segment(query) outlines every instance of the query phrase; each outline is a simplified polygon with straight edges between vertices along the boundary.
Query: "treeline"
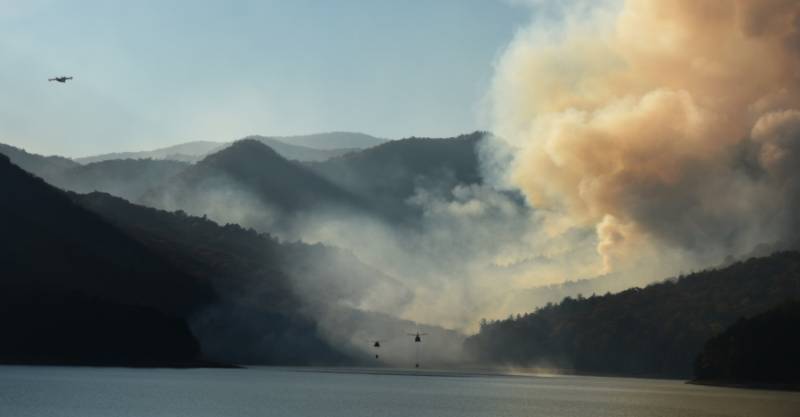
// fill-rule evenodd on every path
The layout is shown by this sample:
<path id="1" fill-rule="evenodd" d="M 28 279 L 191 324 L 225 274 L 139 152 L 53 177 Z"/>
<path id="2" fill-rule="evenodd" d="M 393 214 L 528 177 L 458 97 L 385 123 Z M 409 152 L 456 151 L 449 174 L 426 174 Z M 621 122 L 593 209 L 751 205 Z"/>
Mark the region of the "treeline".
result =
<path id="1" fill-rule="evenodd" d="M 546 366 L 587 373 L 675 377 L 688 377 L 692 375 L 694 361 L 706 342 L 741 317 L 749 317 L 763 312 L 789 298 L 800 297 L 800 252 L 783 252 L 762 258 L 755 258 L 720 269 L 709 270 L 669 280 L 643 288 L 634 288 L 615 294 L 574 298 L 568 297 L 558 304 L 549 304 L 530 313 L 497 321 L 483 322 L 479 333 L 465 340 L 465 348 L 478 361 L 497 365 Z"/>
<path id="2" fill-rule="evenodd" d="M 704 383 L 739 384 L 767 384 L 773 386 L 800 388 L 800 332 L 800 301 L 794 300 L 782 304 L 764 313 L 748 318 L 741 318 L 725 331 L 707 342 L 704 349 L 695 362 L 695 380 Z"/>

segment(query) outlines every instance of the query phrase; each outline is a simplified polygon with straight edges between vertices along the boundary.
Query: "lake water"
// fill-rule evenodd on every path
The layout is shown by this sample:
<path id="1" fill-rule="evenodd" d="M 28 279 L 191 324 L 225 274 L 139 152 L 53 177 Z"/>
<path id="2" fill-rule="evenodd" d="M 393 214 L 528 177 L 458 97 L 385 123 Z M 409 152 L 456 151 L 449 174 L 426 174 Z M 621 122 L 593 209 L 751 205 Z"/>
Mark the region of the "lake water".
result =
<path id="1" fill-rule="evenodd" d="M 0 417 L 58 416 L 70 417 L 245 416 L 345 416 L 349 417 L 368 416 L 481 416 L 504 417 L 540 416 L 549 417 L 621 416 L 635 417 L 668 416 L 692 417 L 729 416 L 800 416 L 800 393 L 693 386 L 680 381 L 570 376 L 497 376 L 429 371 L 338 370 L 299 368 L 195 369 L 187 370 L 0 366 Z"/>

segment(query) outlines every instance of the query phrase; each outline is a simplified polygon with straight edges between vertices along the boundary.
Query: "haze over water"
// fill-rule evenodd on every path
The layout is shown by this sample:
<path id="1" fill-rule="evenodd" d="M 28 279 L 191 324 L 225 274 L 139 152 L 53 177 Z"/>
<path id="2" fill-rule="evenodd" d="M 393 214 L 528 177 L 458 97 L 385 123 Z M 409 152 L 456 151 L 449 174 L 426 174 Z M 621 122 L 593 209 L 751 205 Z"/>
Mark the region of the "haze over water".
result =
<path id="1" fill-rule="evenodd" d="M 2 366 L 0 370 L 0 415 L 22 417 L 45 416 L 80 417 L 239 416 L 437 416 L 545 416 L 552 417 L 623 416 L 651 417 L 666 416 L 700 417 L 739 416 L 777 416 L 796 417 L 800 412 L 800 393 L 765 391 L 687 385 L 681 381 L 571 376 L 494 376 L 432 371 L 330 370 L 307 368 L 194 369 L 189 370 Z"/>

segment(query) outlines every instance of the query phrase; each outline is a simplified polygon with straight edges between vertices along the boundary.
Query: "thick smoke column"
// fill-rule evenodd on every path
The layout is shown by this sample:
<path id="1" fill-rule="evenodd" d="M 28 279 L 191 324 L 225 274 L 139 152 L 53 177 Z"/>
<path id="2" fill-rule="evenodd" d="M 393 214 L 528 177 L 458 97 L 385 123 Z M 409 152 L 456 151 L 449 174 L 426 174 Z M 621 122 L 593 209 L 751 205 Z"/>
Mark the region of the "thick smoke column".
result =
<path id="1" fill-rule="evenodd" d="M 566 27 L 559 32 L 537 30 L 538 25 L 519 34 L 500 60 L 490 97 L 494 132 L 519 149 L 505 175 L 547 219 L 552 235 L 576 228 L 595 228 L 602 263 L 597 266 L 608 271 L 655 259 L 695 266 L 721 261 L 724 256 L 749 254 L 757 245 L 785 246 L 796 245 L 800 164 L 800 3 L 796 0 L 706 0 L 630 1 L 613 11 L 599 9 L 583 13 L 582 18 L 566 18 Z"/>

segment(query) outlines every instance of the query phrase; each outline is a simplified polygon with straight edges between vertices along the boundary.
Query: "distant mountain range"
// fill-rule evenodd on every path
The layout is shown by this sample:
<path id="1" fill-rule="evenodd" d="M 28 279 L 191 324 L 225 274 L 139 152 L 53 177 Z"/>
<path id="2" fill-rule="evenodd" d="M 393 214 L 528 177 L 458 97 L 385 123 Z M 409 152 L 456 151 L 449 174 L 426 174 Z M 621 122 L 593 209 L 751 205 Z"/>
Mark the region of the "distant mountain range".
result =
<path id="1" fill-rule="evenodd" d="M 448 191 L 457 184 L 476 184 L 481 182 L 476 147 L 483 134 L 476 133 L 449 139 L 433 139 L 413 138 L 394 141 L 320 162 L 299 163 L 287 160 L 261 141 L 247 138 L 207 157 L 143 195 L 138 201 L 151 206 L 171 210 L 182 209 L 196 215 L 206 214 L 221 221 L 239 223 L 264 230 L 284 230 L 286 217 L 307 216 L 311 214 L 324 216 L 345 210 L 367 216 L 394 221 L 418 217 L 420 212 L 407 201 L 417 190 L 426 188 Z M 239 210 L 229 210 L 229 206 L 217 204 L 225 198 L 235 202 Z"/>
<path id="2" fill-rule="evenodd" d="M 122 159 L 153 159 L 160 160 L 165 159 L 186 162 L 194 162 L 206 155 L 214 152 L 226 146 L 227 143 L 207 141 L 193 141 L 148 151 L 126 152 L 111 153 L 77 158 L 73 160 L 81 164 L 87 164 L 109 160 Z"/>
<path id="3" fill-rule="evenodd" d="M 168 179 L 189 167 L 190 163 L 171 160 L 141 159 L 112 159 L 83 165 L 66 158 L 55 156 L 43 156 L 29 153 L 21 149 L 0 143 L 0 154 L 6 155 L 12 163 L 62 189 L 80 192 L 103 191 L 131 200 L 136 200 L 147 191 L 156 187 Z"/>
<path id="4" fill-rule="evenodd" d="M 258 203 L 256 207 L 265 216 L 271 216 L 267 211 L 277 209 L 286 212 L 330 211 L 342 206 L 362 210 L 380 218 L 401 219 L 420 214 L 406 202 L 418 189 L 429 188 L 448 190 L 457 184 L 478 184 L 482 182 L 476 148 L 484 133 L 476 133 L 445 139 L 413 138 L 387 142 L 364 150 L 312 150 L 325 155 L 319 161 L 306 154 L 304 163 L 295 162 L 277 150 L 282 146 L 290 154 L 302 148 L 265 137 L 252 137 L 227 146 L 208 142 L 196 142 L 142 154 L 110 154 L 126 158 L 78 164 L 66 158 L 38 156 L 6 145 L 0 151 L 9 155 L 12 161 L 59 187 L 78 192 L 101 191 L 160 208 L 185 210 L 199 215 L 207 214 L 221 221 L 242 221 L 242 217 L 214 217 L 214 204 L 222 199 L 235 198 L 237 203 Z M 213 152 L 192 163 L 166 157 L 183 152 L 201 152 Z M 367 135 L 356 135 L 360 140 L 345 142 L 349 136 L 342 134 L 329 134 L 340 143 L 368 144 Z M 326 140 L 329 135 L 310 135 L 291 139 L 304 138 L 313 143 Z M 261 220 L 251 218 L 242 224 L 256 227 Z M 137 159 L 132 156 L 140 156 L 153 159 Z"/>
<path id="5" fill-rule="evenodd" d="M 347 132 L 334 132 L 308 135 L 278 137 L 250 136 L 244 139 L 254 139 L 260 141 L 269 146 L 284 157 L 291 160 L 306 161 L 321 161 L 357 150 L 379 145 L 387 141 L 364 134 Z M 77 158 L 73 159 L 78 163 L 85 164 L 115 159 L 162 159 L 186 162 L 196 162 L 208 155 L 221 150 L 230 145 L 230 142 L 194 141 L 148 151 L 113 153 Z"/>
<path id="6" fill-rule="evenodd" d="M 0 154 L 6 155 L 12 162 L 27 171 L 35 174 L 43 178 L 54 178 L 69 169 L 80 166 L 80 164 L 70 159 L 58 156 L 43 156 L 29 153 L 22 149 L 0 143 Z"/>
<path id="7" fill-rule="evenodd" d="M 147 192 L 138 200 L 146 205 L 169 210 L 184 210 L 193 215 L 208 215 L 221 221 L 238 223 L 264 230 L 281 230 L 285 223 L 298 216 L 314 211 L 361 210 L 365 204 L 346 190 L 339 187 L 295 161 L 287 160 L 271 148 L 256 139 L 244 139 L 205 158 Z"/>
<path id="8" fill-rule="evenodd" d="M 386 139 L 377 138 L 363 133 L 347 132 L 331 132 L 306 135 L 282 136 L 277 136 L 273 138 L 285 143 L 302 146 L 315 149 L 327 150 L 348 149 L 365 149 L 379 145 L 386 142 Z"/>
<path id="9" fill-rule="evenodd" d="M 170 363 L 193 363 L 207 359 L 226 362 L 272 364 L 362 364 L 374 358 L 363 351 L 368 338 L 405 333 L 417 325 L 379 311 L 405 311 L 415 295 L 408 284 L 369 264 L 363 255 L 327 245 L 302 243 L 296 229 L 321 227 L 334 241 L 344 233 L 368 233 L 360 224 L 379 223 L 387 233 L 418 235 L 430 225 L 428 212 L 414 202 L 419 195 L 434 195 L 446 208 L 459 207 L 452 189 L 486 189 L 478 150 L 485 133 L 477 132 L 453 138 L 407 138 L 358 149 L 319 145 L 326 135 L 313 135 L 289 145 L 276 138 L 254 137 L 223 145 L 207 142 L 182 145 L 144 159 L 115 159 L 81 164 L 63 157 L 35 155 L 7 145 L 0 146 L 0 188 L 0 229 L 6 238 L 0 242 L 0 324 L 25 342 L 0 348 L 0 361 L 23 363 L 84 363 L 100 351 L 118 352 L 97 363 Z M 579 372 L 682 377 L 691 375 L 692 363 L 707 341 L 743 316 L 752 317 L 790 297 L 800 297 L 800 254 L 785 252 L 634 289 L 614 275 L 521 292 L 511 303 L 521 310 L 543 307 L 518 317 L 483 323 L 480 332 L 464 341 L 463 346 L 481 365 L 554 366 Z M 438 363 L 452 363 L 462 347 L 463 336 L 431 325 L 421 328 L 434 336 Z M 87 317 L 108 317 L 128 324 L 138 340 L 146 339 L 150 328 L 177 350 L 159 352 L 158 344 L 135 344 L 107 320 L 91 320 Z M 619 293 L 563 298 L 571 294 L 588 293 L 599 284 Z M 391 258 L 404 249 L 400 243 L 376 253 Z M 537 264 L 533 259 L 504 267 L 507 272 Z M 365 138 L 330 143 L 353 145 L 369 143 Z M 53 347 L 27 357 L 41 344 Z M 349 222 L 348 227 L 324 229 L 339 222 Z M 289 152 L 315 152 L 304 156 L 288 157 Z M 509 197 L 503 204 L 525 204 Z M 731 341 L 719 349 L 737 349 Z M 79 344 L 63 342 L 72 335 Z M 60 309 L 71 312 L 54 319 Z M 406 357 L 400 347 L 394 357 Z M 487 228 L 485 239 L 496 236 Z M 444 229 L 444 242 L 452 235 Z"/>

